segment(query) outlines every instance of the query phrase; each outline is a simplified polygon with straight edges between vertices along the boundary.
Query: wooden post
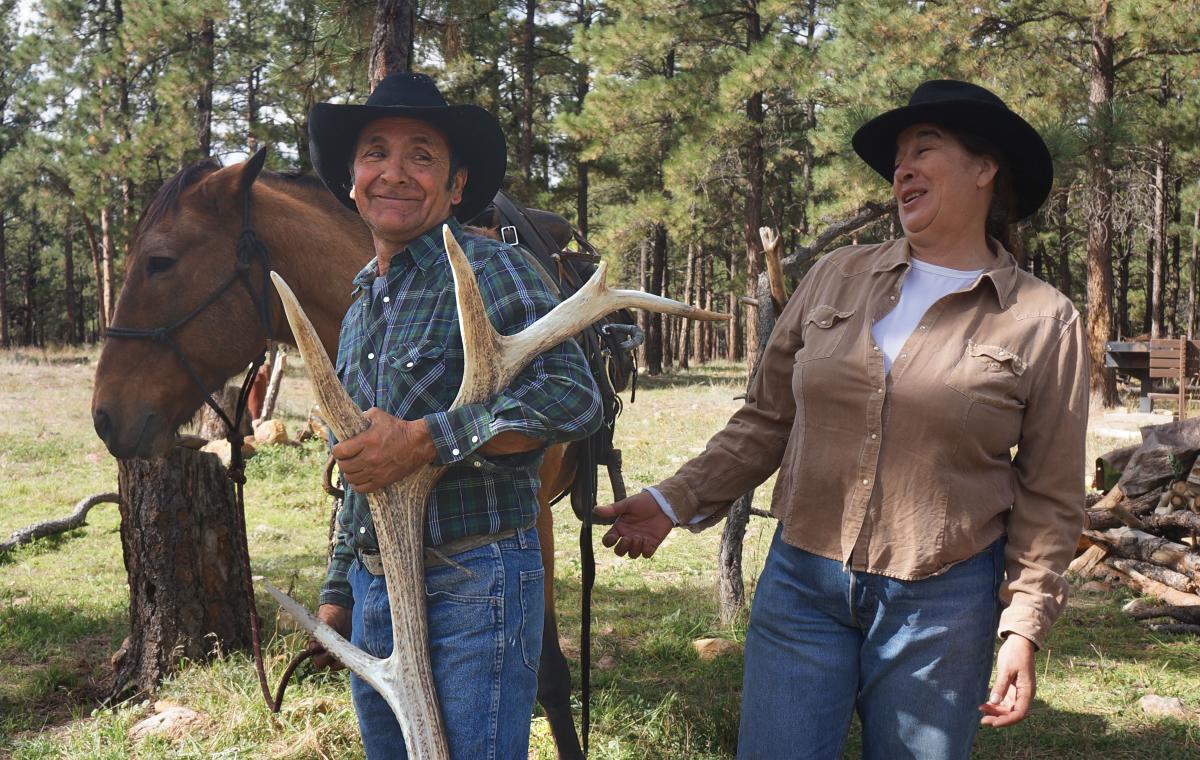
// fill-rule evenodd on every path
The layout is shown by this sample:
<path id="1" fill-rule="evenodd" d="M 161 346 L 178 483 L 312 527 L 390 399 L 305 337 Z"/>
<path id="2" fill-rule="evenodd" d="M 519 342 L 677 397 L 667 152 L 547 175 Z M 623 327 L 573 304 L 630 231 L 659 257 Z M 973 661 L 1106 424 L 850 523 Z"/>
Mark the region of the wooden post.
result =
<path id="1" fill-rule="evenodd" d="M 162 678 L 175 670 L 181 658 L 205 662 L 215 653 L 244 647 L 250 642 L 247 605 L 244 594 L 245 572 L 239 559 L 245 538 L 244 518 L 237 510 L 233 487 L 218 456 L 175 447 L 164 459 L 118 461 L 122 549 L 130 590 L 130 636 L 116 658 L 112 697 L 135 691 L 154 691 Z"/>

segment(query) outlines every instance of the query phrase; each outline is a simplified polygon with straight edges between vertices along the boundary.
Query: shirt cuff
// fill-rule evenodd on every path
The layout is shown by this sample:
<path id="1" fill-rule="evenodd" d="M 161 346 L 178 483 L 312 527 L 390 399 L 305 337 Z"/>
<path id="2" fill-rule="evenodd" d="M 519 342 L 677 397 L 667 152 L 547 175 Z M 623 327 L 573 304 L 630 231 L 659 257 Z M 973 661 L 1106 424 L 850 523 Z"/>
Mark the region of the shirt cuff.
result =
<path id="1" fill-rule="evenodd" d="M 665 515 L 669 517 L 674 525 L 680 525 L 679 519 L 667 500 L 659 490 L 652 486 L 648 486 L 643 490 L 649 493 L 656 501 L 658 505 Z M 694 525 L 705 519 L 703 516 L 697 515 L 690 519 L 687 524 Z"/>
<path id="2" fill-rule="evenodd" d="M 1022 605 L 1011 605 L 1002 611 L 997 633 L 1001 639 L 1012 633 L 1016 633 L 1030 640 L 1038 651 L 1043 648 L 1051 623 L 1043 614 L 1033 607 Z"/>
<path id="3" fill-rule="evenodd" d="M 432 413 L 423 418 L 427 424 L 435 446 L 439 463 L 445 465 L 453 464 L 465 459 L 482 446 L 495 434 L 491 425 L 493 418 L 487 407 L 481 404 L 469 404 L 449 411 Z"/>

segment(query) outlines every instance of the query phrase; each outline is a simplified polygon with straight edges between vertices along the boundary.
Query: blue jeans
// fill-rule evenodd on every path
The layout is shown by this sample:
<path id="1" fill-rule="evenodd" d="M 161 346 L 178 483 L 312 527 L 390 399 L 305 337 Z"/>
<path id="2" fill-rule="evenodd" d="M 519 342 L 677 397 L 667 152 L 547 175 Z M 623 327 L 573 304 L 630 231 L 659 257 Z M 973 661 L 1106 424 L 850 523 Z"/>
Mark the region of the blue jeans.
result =
<path id="1" fill-rule="evenodd" d="M 977 708 L 987 697 L 999 608 L 997 595 L 1004 571 L 1003 540 L 940 575 L 917 581 L 902 581 L 875 574 L 846 570 L 841 563 L 786 545 L 777 530 L 756 590 L 746 640 L 742 712 L 737 756 L 744 760 L 840 757 L 854 709 L 858 711 L 863 728 L 863 758 L 883 760 L 944 760 L 968 758 L 981 716 Z"/>
<path id="2" fill-rule="evenodd" d="M 544 575 L 535 528 L 531 528 L 510 538 L 453 556 L 453 560 L 470 571 L 470 575 L 452 566 L 426 568 L 426 595 L 432 669 L 451 756 L 456 760 L 504 760 L 527 757 L 531 716 L 537 689 L 537 672 L 542 640 Z M 352 618 L 352 643 L 375 657 L 387 657 L 393 649 L 390 610 L 384 577 L 371 575 L 356 560 L 348 573 L 354 599 Z M 407 758 L 402 731 L 389 707 L 370 685 L 351 673 L 351 691 L 366 754 L 370 759 Z"/>

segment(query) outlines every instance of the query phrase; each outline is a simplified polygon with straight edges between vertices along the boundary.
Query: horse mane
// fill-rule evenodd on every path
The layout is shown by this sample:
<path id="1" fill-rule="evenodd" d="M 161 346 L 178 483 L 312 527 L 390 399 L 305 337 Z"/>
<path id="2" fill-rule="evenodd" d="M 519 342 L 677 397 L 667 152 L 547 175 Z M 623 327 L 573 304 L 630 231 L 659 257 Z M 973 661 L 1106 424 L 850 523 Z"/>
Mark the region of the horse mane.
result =
<path id="1" fill-rule="evenodd" d="M 210 174 L 220 169 L 221 165 L 214 159 L 210 158 L 185 167 L 163 184 L 151 199 L 135 228 L 134 235 L 135 240 L 143 231 L 154 226 L 178 209 L 179 199 L 185 190 Z"/>

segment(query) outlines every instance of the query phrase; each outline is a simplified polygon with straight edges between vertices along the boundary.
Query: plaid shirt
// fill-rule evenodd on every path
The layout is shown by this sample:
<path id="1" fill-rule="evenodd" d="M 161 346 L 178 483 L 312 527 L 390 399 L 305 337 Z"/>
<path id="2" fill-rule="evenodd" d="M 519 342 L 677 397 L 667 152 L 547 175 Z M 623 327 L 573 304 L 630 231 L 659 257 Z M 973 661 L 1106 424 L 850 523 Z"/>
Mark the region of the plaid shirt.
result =
<path id="1" fill-rule="evenodd" d="M 453 282 L 439 224 L 391 258 L 386 277 L 380 277 L 374 260 L 354 278 L 356 299 L 343 319 L 335 368 L 345 388 L 362 410 L 375 406 L 399 418 L 426 420 L 442 464 L 450 465 L 427 501 L 426 546 L 436 546 L 469 535 L 495 533 L 532 524 L 536 518 L 541 452 L 486 457 L 477 450 L 498 433 L 512 431 L 553 443 L 582 438 L 596 431 L 603 421 L 599 393 L 580 349 L 571 339 L 535 358 L 510 386 L 487 401 L 447 411 L 462 382 L 464 357 Z M 505 243 L 463 232 L 454 217 L 447 220 L 472 265 L 492 324 L 503 334 L 514 334 L 543 316 L 558 303 L 523 257 Z M 345 502 L 338 516 L 334 551 L 319 602 L 352 607 L 347 573 L 356 551 L 378 549 L 367 499 L 347 486 Z"/>

